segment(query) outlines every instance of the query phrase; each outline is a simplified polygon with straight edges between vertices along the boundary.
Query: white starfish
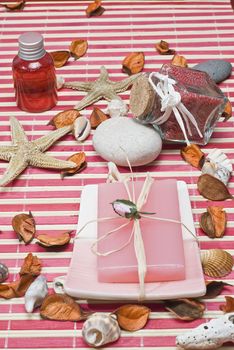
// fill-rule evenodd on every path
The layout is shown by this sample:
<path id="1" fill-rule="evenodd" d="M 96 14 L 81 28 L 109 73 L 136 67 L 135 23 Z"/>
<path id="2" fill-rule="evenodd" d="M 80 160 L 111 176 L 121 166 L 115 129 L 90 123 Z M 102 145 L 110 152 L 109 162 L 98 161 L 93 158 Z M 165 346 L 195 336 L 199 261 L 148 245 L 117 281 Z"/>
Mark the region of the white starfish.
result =
<path id="1" fill-rule="evenodd" d="M 84 91 L 88 93 L 82 100 L 75 105 L 75 109 L 81 110 L 87 106 L 92 104 L 97 101 L 101 99 L 105 99 L 109 101 L 116 99 L 122 99 L 116 94 L 122 92 L 128 89 L 128 87 L 132 85 L 135 80 L 141 75 L 141 73 L 135 74 L 123 80 L 114 82 L 109 79 L 109 75 L 107 69 L 102 65 L 100 69 L 100 74 L 97 80 L 93 81 L 83 82 L 78 81 L 72 82 L 65 82 L 63 87 L 70 88 L 75 90 Z"/>
<path id="2" fill-rule="evenodd" d="M 22 127 L 19 122 L 15 117 L 11 117 L 10 120 L 12 141 L 12 145 L 6 146 L 0 146 L 0 159 L 10 162 L 5 172 L 0 180 L 0 186 L 4 186 L 11 182 L 30 165 L 31 166 L 42 168 L 52 168 L 57 169 L 74 168 L 77 166 L 74 162 L 59 160 L 43 153 L 59 139 L 72 130 L 70 125 L 53 131 L 46 135 L 33 141 L 29 141 Z"/>

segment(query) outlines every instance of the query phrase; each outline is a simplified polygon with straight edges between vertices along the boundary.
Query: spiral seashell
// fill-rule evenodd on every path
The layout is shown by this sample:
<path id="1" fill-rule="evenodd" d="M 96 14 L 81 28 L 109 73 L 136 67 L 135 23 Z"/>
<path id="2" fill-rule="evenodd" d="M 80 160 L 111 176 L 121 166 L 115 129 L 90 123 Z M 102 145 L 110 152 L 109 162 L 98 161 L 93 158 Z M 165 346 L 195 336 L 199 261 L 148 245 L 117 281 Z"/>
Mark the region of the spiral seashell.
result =
<path id="1" fill-rule="evenodd" d="M 6 265 L 2 263 L 0 263 L 0 283 L 4 282 L 8 277 L 8 269 Z"/>
<path id="2" fill-rule="evenodd" d="M 25 297 L 25 308 L 27 312 L 32 312 L 36 307 L 41 305 L 44 299 L 48 293 L 48 288 L 46 279 L 44 276 L 40 275 L 34 281 L 30 286 L 26 292 Z"/>
<path id="3" fill-rule="evenodd" d="M 225 168 L 230 172 L 232 172 L 232 164 L 230 160 L 226 155 L 227 154 L 223 153 L 220 149 L 214 149 L 208 154 L 207 159 L 216 164 L 220 166 L 221 167 Z"/>
<path id="4" fill-rule="evenodd" d="M 119 99 L 114 99 L 109 102 L 105 111 L 106 114 L 110 115 L 111 118 L 120 117 L 122 117 L 127 116 L 128 112 L 128 107 L 126 103 L 123 100 Z"/>
<path id="5" fill-rule="evenodd" d="M 117 341 L 120 336 L 120 329 L 115 315 L 109 314 L 99 313 L 95 313 L 88 318 L 85 322 L 82 329 L 82 335 L 86 343 L 91 346 L 95 347 L 99 347 L 112 342 Z"/>
<path id="6" fill-rule="evenodd" d="M 219 164 L 213 163 L 213 162 L 208 160 L 207 162 L 206 160 L 201 170 L 203 174 L 208 174 L 212 176 L 213 176 L 221 181 L 226 185 L 227 185 L 230 178 L 231 173 L 230 172 L 227 168 L 224 167 Z"/>
<path id="7" fill-rule="evenodd" d="M 74 135 L 77 141 L 84 141 L 89 135 L 91 131 L 91 125 L 89 119 L 88 119 L 85 117 L 80 117 L 76 119 L 74 123 Z"/>
<path id="8" fill-rule="evenodd" d="M 227 251 L 220 249 L 209 249 L 211 250 L 203 251 L 201 254 L 201 260 L 204 274 L 210 277 L 217 278 L 223 277 L 229 274 L 232 270 L 233 265 L 234 263 L 232 255 L 227 252 Z"/>

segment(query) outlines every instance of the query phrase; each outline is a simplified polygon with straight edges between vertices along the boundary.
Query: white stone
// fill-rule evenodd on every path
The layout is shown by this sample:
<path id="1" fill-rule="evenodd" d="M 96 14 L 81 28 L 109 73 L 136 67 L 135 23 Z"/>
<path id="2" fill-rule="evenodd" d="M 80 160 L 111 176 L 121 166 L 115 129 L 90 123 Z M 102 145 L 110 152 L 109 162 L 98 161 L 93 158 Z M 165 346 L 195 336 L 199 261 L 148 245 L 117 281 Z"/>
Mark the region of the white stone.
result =
<path id="1" fill-rule="evenodd" d="M 111 161 L 120 166 L 128 166 L 127 157 L 129 159 L 131 166 L 138 166 L 147 164 L 153 161 L 160 153 L 162 146 L 162 142 L 160 137 L 156 130 L 151 126 L 142 125 L 134 119 L 123 117 L 121 118 L 113 118 L 107 120 L 99 125 L 94 134 L 93 141 L 93 145 L 97 153 L 103 158 L 108 161 Z"/>

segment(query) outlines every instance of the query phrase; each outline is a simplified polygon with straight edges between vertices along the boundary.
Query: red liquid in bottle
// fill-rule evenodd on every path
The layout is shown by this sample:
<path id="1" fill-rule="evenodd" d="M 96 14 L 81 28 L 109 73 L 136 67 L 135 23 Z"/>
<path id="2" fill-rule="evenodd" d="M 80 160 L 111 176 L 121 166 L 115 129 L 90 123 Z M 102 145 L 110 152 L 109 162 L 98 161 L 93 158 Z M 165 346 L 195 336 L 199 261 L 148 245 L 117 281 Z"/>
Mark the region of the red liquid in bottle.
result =
<path id="1" fill-rule="evenodd" d="M 14 83 L 16 102 L 18 107 L 22 110 L 29 112 L 42 112 L 50 109 L 56 105 L 57 100 L 56 76 L 52 58 L 43 48 L 42 37 L 36 33 L 25 33 L 23 37 L 25 46 L 14 59 L 12 66 Z M 37 42 L 34 46 L 38 45 L 40 49 L 30 46 L 32 41 L 37 39 L 37 41 L 41 40 L 40 45 Z M 36 49 L 40 51 L 38 55 Z"/>

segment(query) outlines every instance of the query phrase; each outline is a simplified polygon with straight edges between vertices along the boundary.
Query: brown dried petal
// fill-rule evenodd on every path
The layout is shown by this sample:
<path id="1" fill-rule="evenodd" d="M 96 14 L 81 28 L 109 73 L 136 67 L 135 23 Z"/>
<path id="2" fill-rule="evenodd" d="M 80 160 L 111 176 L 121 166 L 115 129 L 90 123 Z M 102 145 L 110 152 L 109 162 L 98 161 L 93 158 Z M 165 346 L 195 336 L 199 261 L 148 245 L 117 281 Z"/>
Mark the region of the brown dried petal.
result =
<path id="1" fill-rule="evenodd" d="M 206 294 L 201 298 L 209 298 L 209 299 L 217 297 L 222 291 L 225 286 L 233 286 L 230 284 L 226 283 L 222 281 L 210 281 L 206 283 Z"/>
<path id="2" fill-rule="evenodd" d="M 203 231 L 211 238 L 215 238 L 215 230 L 211 215 L 207 212 L 206 212 L 202 214 L 200 220 L 200 225 Z"/>
<path id="3" fill-rule="evenodd" d="M 42 234 L 37 236 L 38 244 L 44 247 L 50 247 L 63 246 L 69 243 L 70 241 L 70 233 L 73 231 L 68 231 L 70 232 L 65 232 L 60 235 L 56 237 L 51 236 L 46 234 Z"/>
<path id="4" fill-rule="evenodd" d="M 201 150 L 199 146 L 195 144 L 191 144 L 181 149 L 181 156 L 186 162 L 195 167 L 199 169 L 201 168 L 203 161 L 203 160 L 205 157 L 204 153 Z"/>
<path id="5" fill-rule="evenodd" d="M 183 67 L 188 67 L 187 61 L 185 57 L 177 54 L 175 54 L 172 59 L 171 62 L 172 65 Z"/>
<path id="6" fill-rule="evenodd" d="M 72 125 L 77 118 L 80 117 L 80 114 L 78 110 L 74 109 L 67 109 L 69 110 L 65 110 L 57 114 L 49 121 L 48 125 L 52 125 L 55 126 L 56 129 L 61 128 L 65 126 Z"/>
<path id="7" fill-rule="evenodd" d="M 122 68 L 123 72 L 128 74 L 129 75 L 135 74 L 141 72 L 144 67 L 145 60 L 144 53 L 142 52 L 134 52 L 125 57 L 122 63 Z"/>
<path id="8" fill-rule="evenodd" d="M 67 161 L 69 161 L 73 162 L 77 164 L 77 167 L 72 169 L 66 169 L 60 173 L 62 178 L 66 176 L 71 176 L 75 174 L 80 172 L 86 168 L 87 164 L 86 160 L 86 156 L 84 152 L 80 152 L 74 154 L 67 159 Z"/>
<path id="9" fill-rule="evenodd" d="M 51 57 L 53 58 L 54 66 L 57 68 L 63 67 L 67 62 L 70 57 L 70 52 L 68 51 L 62 50 L 64 51 L 58 51 L 50 52 Z"/>
<path id="10" fill-rule="evenodd" d="M 147 307 L 140 305 L 134 305 L 128 304 L 130 305 L 124 305 L 118 308 L 114 313 L 117 317 L 117 320 L 121 328 L 128 331 L 136 331 L 143 328 L 146 324 L 150 314 L 151 310 Z"/>
<path id="11" fill-rule="evenodd" d="M 101 5 L 101 0 L 95 0 L 93 3 L 89 4 L 89 5 L 86 10 L 86 13 L 87 17 L 97 16 L 101 16 L 104 12 L 105 10 Z"/>
<path id="12" fill-rule="evenodd" d="M 23 9 L 25 5 L 25 1 L 19 1 L 15 3 L 4 4 L 3 6 L 8 10 L 13 11 L 17 10 L 21 10 Z"/>
<path id="13" fill-rule="evenodd" d="M 224 117 L 224 121 L 226 121 L 232 117 L 232 106 L 230 100 L 228 100 L 225 106 L 224 112 L 222 114 L 223 119 Z"/>
<path id="14" fill-rule="evenodd" d="M 19 273 L 20 275 L 20 276 L 28 274 L 27 275 L 39 276 L 38 275 L 40 274 L 41 270 L 41 263 L 40 259 L 36 256 L 33 256 L 32 253 L 28 253 L 28 254 L 24 260 L 24 262 Z"/>
<path id="15" fill-rule="evenodd" d="M 51 294 L 53 295 L 48 295 L 44 300 L 41 306 L 40 310 L 40 314 L 42 318 L 46 319 L 64 321 L 77 321 L 81 320 L 85 318 L 79 305 L 70 297 L 66 295 L 60 294 Z"/>
<path id="16" fill-rule="evenodd" d="M 28 244 L 31 242 L 35 235 L 36 230 L 35 223 L 34 219 L 31 212 L 28 213 L 30 214 L 24 214 L 24 213 L 16 215 L 12 220 L 12 226 L 18 237 L 20 241 L 22 240 L 26 243 L 24 244 Z"/>
<path id="17" fill-rule="evenodd" d="M 166 41 L 162 40 L 160 42 L 155 45 L 155 47 L 158 52 L 163 55 L 170 55 L 175 53 L 175 50 L 169 49 L 169 45 Z"/>
<path id="18" fill-rule="evenodd" d="M 185 321 L 190 321 L 201 318 L 204 312 L 205 308 L 204 304 L 196 300 L 192 299 L 177 299 L 179 300 L 166 301 L 165 304 L 165 308 L 169 311 L 171 312 L 178 318 Z"/>
<path id="19" fill-rule="evenodd" d="M 207 210 L 211 217 L 214 225 L 215 235 L 215 237 L 219 238 L 223 236 L 226 228 L 227 219 L 225 210 L 223 210 L 223 207 L 215 206 L 211 206 L 207 208 Z"/>
<path id="20" fill-rule="evenodd" d="M 80 57 L 84 56 L 88 48 L 88 44 L 87 40 L 80 40 L 82 39 L 73 41 L 72 42 L 70 46 L 70 52 L 72 56 L 76 59 L 80 58 Z"/>
<path id="21" fill-rule="evenodd" d="M 234 310 L 234 298 L 233 298 L 229 296 L 225 296 L 226 302 L 226 304 L 224 304 L 220 305 L 220 310 L 221 310 L 225 313 L 233 312 Z"/>
<path id="22" fill-rule="evenodd" d="M 197 184 L 199 193 L 204 197 L 210 200 L 215 201 L 222 201 L 227 199 L 231 199 L 233 198 L 226 187 L 223 182 L 222 182 L 216 178 L 208 174 L 204 174 L 199 177 L 198 182 Z"/>
<path id="23" fill-rule="evenodd" d="M 94 107 L 94 108 L 91 114 L 90 119 L 91 126 L 94 130 L 95 129 L 104 121 L 108 119 L 109 119 L 107 115 L 102 112 L 98 107 Z"/>

